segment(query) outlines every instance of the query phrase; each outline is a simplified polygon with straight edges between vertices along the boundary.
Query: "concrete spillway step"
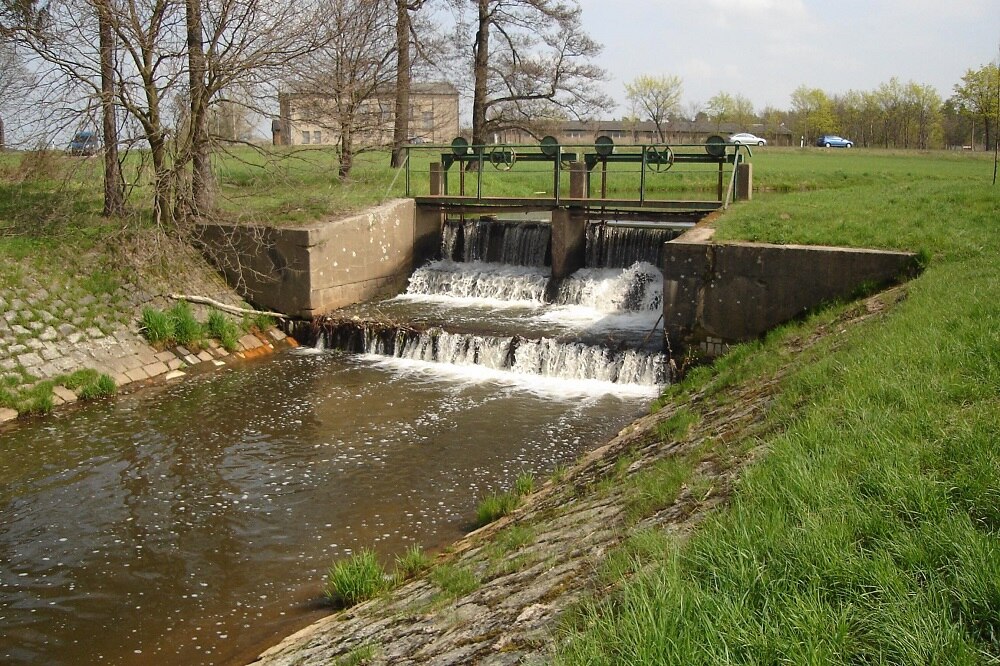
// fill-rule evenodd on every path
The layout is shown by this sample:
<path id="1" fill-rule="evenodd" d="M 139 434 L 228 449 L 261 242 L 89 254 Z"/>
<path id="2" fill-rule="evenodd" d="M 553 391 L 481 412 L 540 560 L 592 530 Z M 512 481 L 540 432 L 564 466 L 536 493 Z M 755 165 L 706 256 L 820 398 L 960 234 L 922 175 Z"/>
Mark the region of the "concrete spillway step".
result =
<path id="1" fill-rule="evenodd" d="M 590 380 L 626 385 L 658 386 L 668 382 L 667 358 L 661 353 L 545 337 L 533 338 L 517 335 L 507 336 L 445 330 L 436 326 L 421 330 L 409 324 L 402 326 L 390 323 L 356 319 L 328 319 L 317 323 L 319 344 L 328 349 L 337 349 L 353 353 L 459 366 L 477 366 L 497 371 L 567 380 Z"/>

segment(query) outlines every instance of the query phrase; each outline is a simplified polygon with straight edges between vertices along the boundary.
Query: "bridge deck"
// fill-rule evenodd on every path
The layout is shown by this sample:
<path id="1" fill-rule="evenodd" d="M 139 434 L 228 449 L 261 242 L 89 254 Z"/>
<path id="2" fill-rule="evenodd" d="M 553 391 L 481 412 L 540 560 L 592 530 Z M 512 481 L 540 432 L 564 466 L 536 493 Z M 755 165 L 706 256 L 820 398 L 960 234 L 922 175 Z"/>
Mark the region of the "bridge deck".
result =
<path id="1" fill-rule="evenodd" d="M 480 212 L 499 209 L 520 209 L 549 210 L 560 207 L 581 208 L 588 211 L 629 210 L 676 212 L 710 212 L 722 208 L 723 201 L 701 200 L 657 200 L 554 197 L 530 197 L 516 198 L 443 195 L 444 196 L 420 196 L 414 197 L 417 204 L 423 206 L 436 206 L 447 212 Z"/>

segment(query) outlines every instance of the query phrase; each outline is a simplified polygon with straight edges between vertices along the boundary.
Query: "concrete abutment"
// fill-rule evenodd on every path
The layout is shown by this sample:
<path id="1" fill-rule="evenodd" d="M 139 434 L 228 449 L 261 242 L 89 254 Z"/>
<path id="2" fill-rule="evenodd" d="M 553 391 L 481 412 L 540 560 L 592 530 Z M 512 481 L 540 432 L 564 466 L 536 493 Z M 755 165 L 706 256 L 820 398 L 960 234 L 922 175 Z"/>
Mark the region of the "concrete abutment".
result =
<path id="1" fill-rule="evenodd" d="M 729 345 L 750 340 L 826 302 L 849 298 L 863 289 L 887 285 L 915 274 L 919 270 L 915 254 L 850 248 L 711 242 L 711 228 L 697 227 L 664 246 L 661 265 L 664 275 L 663 309 L 665 348 L 674 356 L 695 348 L 712 357 L 723 353 Z M 405 289 L 410 274 L 419 264 L 439 256 L 444 213 L 440 207 L 417 205 L 412 199 L 395 200 L 353 217 L 296 228 L 256 227 L 216 224 L 203 225 L 201 239 L 206 253 L 249 302 L 305 320 L 362 301 L 396 295 Z M 586 265 L 586 217 L 579 208 L 561 207 L 552 210 L 551 254 L 553 284 Z"/>
<path id="2" fill-rule="evenodd" d="M 724 353 L 729 345 L 754 339 L 781 324 L 794 319 L 825 303 L 853 297 L 860 291 L 886 286 L 913 276 L 920 270 L 914 253 L 836 247 L 739 243 L 714 243 L 696 234 L 686 235 L 664 245 L 663 265 L 664 279 L 664 333 L 668 347 L 674 355 L 696 347 L 710 357 Z"/>

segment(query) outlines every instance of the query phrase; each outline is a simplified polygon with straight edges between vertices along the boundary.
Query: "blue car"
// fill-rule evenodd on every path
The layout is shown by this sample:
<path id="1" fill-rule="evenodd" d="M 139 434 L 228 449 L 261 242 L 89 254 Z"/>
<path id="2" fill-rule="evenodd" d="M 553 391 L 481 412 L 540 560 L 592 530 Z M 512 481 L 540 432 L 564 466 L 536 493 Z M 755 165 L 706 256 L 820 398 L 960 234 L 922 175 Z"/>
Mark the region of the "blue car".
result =
<path id="1" fill-rule="evenodd" d="M 849 140 L 836 135 L 822 135 L 817 138 L 816 143 L 817 146 L 830 148 L 833 147 L 852 148 L 854 144 Z"/>
<path id="2" fill-rule="evenodd" d="M 87 156 L 95 154 L 100 149 L 100 139 L 96 132 L 89 130 L 82 130 L 76 132 L 69 144 L 68 151 L 71 155 L 78 155 Z"/>

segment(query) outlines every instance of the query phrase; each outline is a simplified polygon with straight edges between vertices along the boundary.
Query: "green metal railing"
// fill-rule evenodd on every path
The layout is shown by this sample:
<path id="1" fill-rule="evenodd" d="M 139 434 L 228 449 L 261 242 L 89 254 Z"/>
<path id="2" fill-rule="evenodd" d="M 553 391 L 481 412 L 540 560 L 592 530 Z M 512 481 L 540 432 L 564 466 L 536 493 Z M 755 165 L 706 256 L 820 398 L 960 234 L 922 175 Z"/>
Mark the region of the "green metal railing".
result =
<path id="1" fill-rule="evenodd" d="M 725 142 L 721 137 L 712 137 L 704 144 L 661 144 L 617 145 L 608 137 L 600 137 L 592 144 L 561 145 L 553 137 L 546 137 L 538 144 L 503 144 L 471 145 L 460 137 L 447 146 L 408 145 L 406 166 L 406 193 L 425 202 L 454 203 L 498 203 L 515 204 L 520 201 L 550 205 L 621 206 L 679 208 L 686 202 L 675 198 L 656 198 L 651 196 L 650 181 L 659 179 L 660 191 L 670 191 L 671 187 L 662 185 L 674 177 L 683 189 L 685 177 L 690 181 L 697 170 L 698 189 L 705 190 L 709 171 L 716 196 L 714 200 L 686 201 L 695 209 L 726 207 L 731 203 L 735 188 L 737 167 L 753 155 L 749 147 Z M 415 191 L 413 176 L 416 163 L 427 162 L 428 194 L 422 196 Z M 625 189 L 635 192 L 629 196 L 609 197 L 609 182 L 613 178 L 615 191 Z M 484 188 L 502 190 L 503 195 L 484 196 Z M 566 196 L 564 178 L 569 172 L 570 196 Z M 594 196 L 594 176 L 599 177 L 599 196 Z M 635 178 L 637 173 L 638 185 L 624 184 Z M 470 193 L 470 179 L 474 179 L 474 193 Z M 530 181 L 522 176 L 529 174 L 537 179 Z M 728 188 L 725 177 L 729 169 Z"/>

